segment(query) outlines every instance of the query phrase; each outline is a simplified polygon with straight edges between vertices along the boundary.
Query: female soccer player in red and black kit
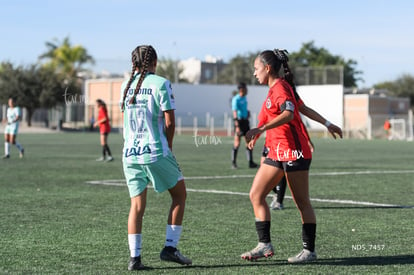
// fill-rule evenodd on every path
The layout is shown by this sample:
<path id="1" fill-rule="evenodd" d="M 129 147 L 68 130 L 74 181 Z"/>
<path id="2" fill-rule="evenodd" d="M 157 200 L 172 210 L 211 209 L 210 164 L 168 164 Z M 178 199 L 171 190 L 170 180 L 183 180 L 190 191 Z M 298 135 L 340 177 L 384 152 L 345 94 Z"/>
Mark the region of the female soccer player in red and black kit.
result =
<path id="1" fill-rule="evenodd" d="M 327 120 L 320 114 L 305 104 L 298 94 L 294 88 L 293 90 L 294 96 L 299 106 L 299 112 L 303 115 L 325 126 L 335 140 L 338 137 L 342 138 L 343 136 L 341 128 Z M 277 185 L 273 190 L 275 194 L 269 207 L 273 210 L 282 210 L 284 206 L 283 207 L 283 202 L 285 194 L 287 184 L 286 177 L 283 177 Z M 262 157 L 261 164 L 267 156 L 269 149 L 266 145 L 266 141 L 262 153 Z M 312 154 L 314 150 L 314 146 L 307 131 L 306 134 Z M 262 120 L 267 118 L 260 116 L 259 117 L 258 127 L 260 127 L 267 122 Z M 284 68 L 287 75 L 289 75 L 288 67 Z M 306 128 L 302 121 L 303 126 L 305 130 Z"/>
<path id="2" fill-rule="evenodd" d="M 250 139 L 249 147 L 253 148 L 260 134 L 266 131 L 266 144 L 269 148 L 269 153 L 257 172 L 250 191 L 250 199 L 254 209 L 256 229 L 259 237 L 259 243 L 254 249 L 241 255 L 242 259 L 251 260 L 263 257 L 271 257 L 274 253 L 270 235 L 270 212 L 265 199 L 268 194 L 285 175 L 294 200 L 300 212 L 302 220 L 302 230 L 303 250 L 295 256 L 289 258 L 288 262 L 295 263 L 316 260 L 315 244 L 316 228 L 316 218 L 309 198 L 309 171 L 312 155 L 308 140 L 306 129 L 301 120 L 299 113 L 299 104 L 294 95 L 293 77 L 288 66 L 287 52 L 282 50 L 267 50 L 259 54 L 254 63 L 254 74 L 260 83 L 269 85 L 269 91 L 260 113 L 264 124 L 260 127 L 250 130 L 246 137 Z M 285 74 L 283 78 L 279 77 L 279 71 L 283 65 Z"/>
<path id="3" fill-rule="evenodd" d="M 110 148 L 109 147 L 107 143 L 109 133 L 110 133 L 111 129 L 108 114 L 106 105 L 104 101 L 100 99 L 97 99 L 96 101 L 98 108 L 98 116 L 97 120 L 94 124 L 95 127 L 99 127 L 100 131 L 100 141 L 102 148 L 102 157 L 97 159 L 97 161 L 112 161 L 114 160 L 111 154 Z"/>

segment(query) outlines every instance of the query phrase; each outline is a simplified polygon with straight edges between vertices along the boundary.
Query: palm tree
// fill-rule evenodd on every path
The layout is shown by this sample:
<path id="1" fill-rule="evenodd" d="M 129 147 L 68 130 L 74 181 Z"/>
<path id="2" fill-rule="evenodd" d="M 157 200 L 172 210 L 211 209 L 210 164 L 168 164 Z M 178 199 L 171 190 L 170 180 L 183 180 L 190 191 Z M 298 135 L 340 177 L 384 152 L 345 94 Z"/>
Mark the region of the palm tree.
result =
<path id="1" fill-rule="evenodd" d="M 49 66 L 55 69 L 59 73 L 61 73 L 68 77 L 76 77 L 77 73 L 83 71 L 83 65 L 88 64 L 86 63 L 94 64 L 94 60 L 92 56 L 88 54 L 87 50 L 83 46 L 79 45 L 72 46 L 69 37 L 65 37 L 62 43 L 61 42 L 59 46 L 59 41 L 55 40 L 54 42 L 46 42 L 46 46 L 48 49 L 46 52 L 39 56 L 39 59 L 49 59 L 50 61 L 44 65 Z"/>

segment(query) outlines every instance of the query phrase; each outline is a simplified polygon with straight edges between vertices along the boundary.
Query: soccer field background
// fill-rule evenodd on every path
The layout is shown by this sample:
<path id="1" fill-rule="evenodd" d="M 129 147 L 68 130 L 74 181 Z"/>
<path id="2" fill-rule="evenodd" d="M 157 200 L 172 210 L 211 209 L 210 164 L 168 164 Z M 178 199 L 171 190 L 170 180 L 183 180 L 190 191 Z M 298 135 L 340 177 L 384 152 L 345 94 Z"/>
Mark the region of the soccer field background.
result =
<path id="1" fill-rule="evenodd" d="M 410 274 L 414 269 L 414 232 L 412 222 L 414 218 L 414 143 L 401 141 L 314 139 L 315 148 L 310 173 L 310 192 L 317 219 L 317 236 L 316 245 L 318 260 L 312 263 L 296 265 L 288 264 L 286 259 L 301 251 L 301 223 L 299 214 L 287 190 L 284 211 L 272 211 L 271 237 L 276 253 L 271 259 L 248 262 L 240 259 L 240 254 L 255 247 L 257 243 L 253 212 L 248 195 L 256 169 L 248 169 L 244 149 L 239 149 L 237 170 L 230 169 L 232 138 L 205 136 L 177 136 L 174 141 L 174 152 L 186 179 L 188 196 L 181 240 L 178 249 L 193 260 L 193 266 L 187 267 L 158 260 L 164 243 L 165 228 L 170 201 L 168 193 L 158 194 L 149 189 L 143 228 L 143 263 L 153 269 L 143 273 L 152 274 L 404 274 Z M 123 175 L 121 159 L 122 135 L 114 133 L 109 136 L 109 144 L 116 160 L 108 163 L 96 162 L 101 153 L 98 133 L 56 133 L 52 134 L 20 134 L 18 140 L 25 148 L 25 159 L 19 159 L 17 149 L 12 147 L 11 158 L 0 162 L 0 274 L 128 274 L 127 267 L 129 256 L 127 237 L 127 220 L 130 201 Z M 255 161 L 259 162 L 263 138 L 254 150 Z"/>

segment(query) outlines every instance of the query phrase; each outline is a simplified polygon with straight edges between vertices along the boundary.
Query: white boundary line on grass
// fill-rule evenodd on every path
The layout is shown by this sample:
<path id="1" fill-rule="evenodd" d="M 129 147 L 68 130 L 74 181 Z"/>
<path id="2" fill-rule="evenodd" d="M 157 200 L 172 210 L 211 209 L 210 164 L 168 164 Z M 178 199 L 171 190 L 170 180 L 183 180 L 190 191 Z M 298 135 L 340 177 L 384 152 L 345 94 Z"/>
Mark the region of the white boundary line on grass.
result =
<path id="1" fill-rule="evenodd" d="M 345 200 L 327 199 L 311 198 L 311 201 L 330 203 L 346 204 L 355 205 L 373 206 L 380 207 L 413 208 L 399 205 L 368 202 L 361 201 Z M 314 173 L 309 175 L 326 175 L 330 176 L 335 175 L 362 174 L 375 174 L 398 173 L 414 173 L 414 170 L 403 170 L 401 171 L 367 171 L 345 172 Z M 248 196 L 248 193 L 228 191 L 222 190 L 199 189 L 195 189 L 187 188 L 187 192 L 211 193 L 218 194 L 237 195 Z M 242 178 L 251 178 L 255 175 L 230 175 L 228 176 L 207 176 L 185 177 L 185 180 L 214 179 Z M 126 186 L 124 178 L 121 180 L 102 180 L 88 181 L 85 183 L 97 185 L 118 186 Z M 289 196 L 284 197 L 291 199 L 293 198 Z"/>
<path id="2" fill-rule="evenodd" d="M 310 173 L 309 176 L 328 176 L 349 175 L 361 175 L 382 174 L 396 174 L 400 173 L 405 174 L 409 174 L 414 173 L 414 170 L 402 170 L 382 171 L 378 171 L 366 170 L 364 171 L 360 171 L 338 172 L 320 172 Z M 197 179 L 222 179 L 243 178 L 252 178 L 256 175 L 227 175 L 225 176 L 203 176 L 185 177 L 185 179 L 190 179 L 188 180 Z"/>
<path id="3" fill-rule="evenodd" d="M 386 204 L 367 202 L 360 201 L 344 200 L 322 199 L 314 198 L 309 199 L 312 201 L 330 203 L 348 204 L 355 205 L 375 206 L 378 207 L 402 207 L 402 206 L 390 204 Z M 243 195 L 247 196 L 250 194 L 246 193 L 239 192 L 225 191 L 219 190 L 197 189 L 188 189 L 186 190 L 190 192 L 211 193 L 220 194 L 239 195 Z M 285 198 L 294 199 L 290 196 L 285 196 Z M 272 197 L 274 196 L 269 194 L 268 197 Z"/>

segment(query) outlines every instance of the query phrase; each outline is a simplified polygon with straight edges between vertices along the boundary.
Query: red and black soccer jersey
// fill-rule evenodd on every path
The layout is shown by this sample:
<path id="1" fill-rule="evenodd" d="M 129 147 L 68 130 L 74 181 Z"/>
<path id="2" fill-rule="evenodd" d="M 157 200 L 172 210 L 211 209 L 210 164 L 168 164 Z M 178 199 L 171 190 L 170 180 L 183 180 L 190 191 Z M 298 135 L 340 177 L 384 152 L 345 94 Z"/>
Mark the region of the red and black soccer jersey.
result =
<path id="1" fill-rule="evenodd" d="M 107 115 L 107 110 L 103 107 L 99 107 L 98 112 L 98 116 L 97 120 L 99 121 L 105 118 L 106 118 L 106 121 L 102 123 L 101 122 L 99 126 L 100 130 L 100 133 L 103 134 L 108 133 L 111 131 L 108 114 Z"/>
<path id="2" fill-rule="evenodd" d="M 311 151 L 308 142 L 309 137 L 303 124 L 299 112 L 299 104 L 295 98 L 292 90 L 289 84 L 284 79 L 278 79 L 274 85 L 270 89 L 265 101 L 259 114 L 259 126 L 271 121 L 279 115 L 285 110 L 293 111 L 295 117 L 289 122 L 272 129 L 266 131 L 266 146 L 269 147 L 269 151 L 268 158 L 269 158 L 279 161 L 293 161 L 301 158 L 308 159 L 312 159 Z M 301 104 L 304 103 L 300 100 Z"/>

